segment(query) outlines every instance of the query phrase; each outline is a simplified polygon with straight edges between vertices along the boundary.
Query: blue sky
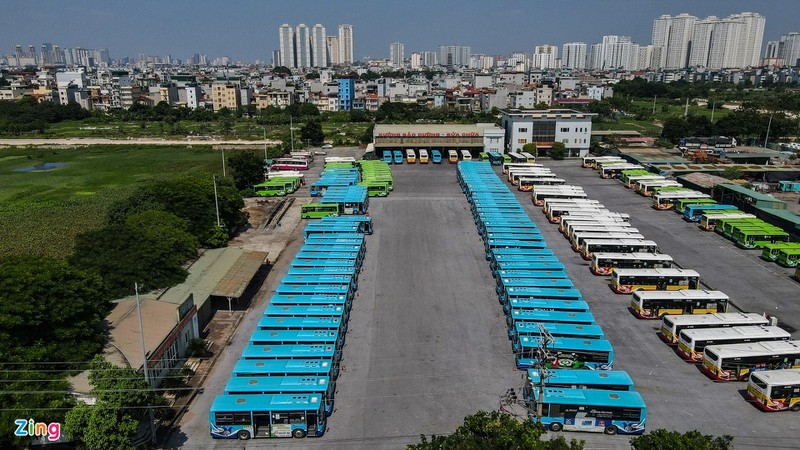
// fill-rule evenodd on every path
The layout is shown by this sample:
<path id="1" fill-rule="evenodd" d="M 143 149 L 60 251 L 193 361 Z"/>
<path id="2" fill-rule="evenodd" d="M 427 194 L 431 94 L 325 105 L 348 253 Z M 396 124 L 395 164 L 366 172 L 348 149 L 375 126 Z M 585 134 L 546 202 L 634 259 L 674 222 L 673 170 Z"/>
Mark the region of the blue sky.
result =
<path id="1" fill-rule="evenodd" d="M 142 0 L 132 1 L 104 0 L 4 0 L 0 28 L 0 54 L 11 54 L 16 44 L 40 46 L 43 41 L 66 47 L 108 48 L 112 57 L 171 54 L 175 58 L 184 59 L 193 53 L 205 53 L 210 58 L 228 55 L 235 60 L 271 60 L 271 51 L 278 48 L 278 26 L 283 23 L 323 24 L 329 34 L 335 34 L 339 24 L 348 23 L 354 26 L 356 56 L 387 57 L 389 44 L 396 41 L 405 43 L 405 52 L 435 50 L 441 44 L 470 45 L 474 53 L 507 54 L 513 51 L 532 51 L 534 46 L 545 43 L 560 45 L 569 41 L 598 42 L 604 34 L 630 35 L 636 43 L 649 44 L 653 20 L 660 15 L 687 12 L 702 18 L 709 15 L 723 17 L 735 12 L 752 11 L 766 16 L 765 41 L 778 39 L 781 33 L 800 30 L 800 0 L 500 0 L 492 1 L 406 0 L 400 1 L 368 0 L 298 0 L 294 1 L 254 0 Z"/>

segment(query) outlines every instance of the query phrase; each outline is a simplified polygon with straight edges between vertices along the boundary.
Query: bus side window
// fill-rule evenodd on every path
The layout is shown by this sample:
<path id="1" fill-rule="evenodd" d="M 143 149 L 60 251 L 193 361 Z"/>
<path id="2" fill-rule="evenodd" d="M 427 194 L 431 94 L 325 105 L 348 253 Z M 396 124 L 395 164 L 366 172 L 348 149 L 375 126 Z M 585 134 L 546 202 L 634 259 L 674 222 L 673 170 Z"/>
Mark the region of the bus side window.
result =
<path id="1" fill-rule="evenodd" d="M 289 423 L 292 424 L 305 424 L 305 413 L 299 412 L 291 412 L 293 413 L 289 413 Z"/>
<path id="2" fill-rule="evenodd" d="M 273 413 L 272 416 L 272 421 L 273 425 L 286 424 L 290 423 L 289 422 L 289 416 L 287 415 L 283 415 L 279 413 Z"/>

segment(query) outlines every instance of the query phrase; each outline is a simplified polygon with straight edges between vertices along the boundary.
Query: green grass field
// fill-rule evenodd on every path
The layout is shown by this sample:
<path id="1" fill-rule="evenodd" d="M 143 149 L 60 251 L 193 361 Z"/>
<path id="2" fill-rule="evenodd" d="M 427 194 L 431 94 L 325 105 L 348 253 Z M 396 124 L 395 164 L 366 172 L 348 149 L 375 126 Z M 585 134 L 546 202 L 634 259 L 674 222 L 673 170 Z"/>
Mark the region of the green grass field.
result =
<path id="1" fill-rule="evenodd" d="M 0 257 L 11 255 L 39 255 L 63 258 L 71 254 L 75 236 L 81 232 L 102 226 L 107 208 L 116 200 L 130 193 L 137 185 L 151 180 L 167 178 L 190 173 L 221 173 L 221 154 L 207 146 L 188 148 L 184 146 L 97 146 L 65 149 L 25 148 L 0 150 L 0 172 L 3 182 L 0 186 L 0 227 L 3 231 L 0 240 Z M 63 167 L 50 170 L 23 172 L 17 170 L 46 163 L 64 163 Z"/>
<path id="2" fill-rule="evenodd" d="M 649 121 L 638 121 L 631 118 L 624 117 L 615 122 L 593 122 L 592 126 L 593 130 L 602 131 L 620 130 L 629 131 L 636 131 L 640 133 L 644 136 L 659 137 L 663 128 Z"/>

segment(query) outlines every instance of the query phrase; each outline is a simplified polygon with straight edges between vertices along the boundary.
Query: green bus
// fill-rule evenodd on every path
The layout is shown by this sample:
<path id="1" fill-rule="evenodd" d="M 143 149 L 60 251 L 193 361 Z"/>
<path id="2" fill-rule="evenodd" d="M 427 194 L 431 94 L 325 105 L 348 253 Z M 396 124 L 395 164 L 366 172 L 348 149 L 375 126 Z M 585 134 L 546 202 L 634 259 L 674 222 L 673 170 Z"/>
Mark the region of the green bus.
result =
<path id="1" fill-rule="evenodd" d="M 328 204 L 312 202 L 301 205 L 301 218 L 305 219 L 316 218 L 321 218 L 331 216 L 341 215 L 343 213 L 341 204 L 333 203 Z"/>
<path id="2" fill-rule="evenodd" d="M 675 212 L 679 214 L 683 214 L 687 206 L 694 205 L 708 205 L 717 204 L 717 202 L 710 198 L 697 198 L 693 199 L 679 199 L 676 201 Z"/>
<path id="3" fill-rule="evenodd" d="M 782 230 L 766 229 L 735 229 L 731 238 L 737 246 L 747 249 L 761 248 L 768 243 L 783 242 L 788 242 L 789 234 Z"/>
<path id="4" fill-rule="evenodd" d="M 255 191 L 256 195 L 264 197 L 283 196 L 296 191 L 299 187 L 300 179 L 296 177 L 277 177 L 268 180 L 253 187 Z"/>
<path id="5" fill-rule="evenodd" d="M 481 152 L 480 154 L 479 152 L 479 157 L 480 161 L 489 161 L 489 154 L 485 152 Z"/>
<path id="6" fill-rule="evenodd" d="M 780 265 L 786 267 L 800 267 L 800 247 L 795 247 L 791 248 L 784 248 L 779 250 L 776 261 Z"/>
<path id="7" fill-rule="evenodd" d="M 378 196 L 383 197 L 389 195 L 389 185 L 387 182 L 374 180 L 365 181 L 358 183 L 358 186 L 366 187 L 368 197 L 373 197 Z"/>
<path id="8" fill-rule="evenodd" d="M 794 242 L 778 242 L 764 245 L 762 252 L 761 258 L 768 261 L 777 261 L 780 250 L 785 249 L 800 249 L 800 243 Z"/>

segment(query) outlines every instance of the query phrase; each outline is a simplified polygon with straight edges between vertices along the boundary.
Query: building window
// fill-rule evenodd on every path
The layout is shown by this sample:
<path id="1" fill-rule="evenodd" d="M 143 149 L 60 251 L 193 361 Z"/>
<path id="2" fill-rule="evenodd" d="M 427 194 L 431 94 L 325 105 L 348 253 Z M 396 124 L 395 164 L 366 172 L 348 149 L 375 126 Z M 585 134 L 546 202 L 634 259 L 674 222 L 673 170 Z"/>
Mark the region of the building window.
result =
<path id="1" fill-rule="evenodd" d="M 526 128 L 520 128 L 519 127 L 518 132 L 523 133 L 527 133 L 528 131 L 528 129 Z"/>
<path id="2" fill-rule="evenodd" d="M 564 132 L 569 132 L 569 128 L 567 127 L 563 127 L 559 129 L 561 130 L 559 131 Z"/>
<path id="3" fill-rule="evenodd" d="M 518 139 L 518 144 L 525 144 L 527 143 L 527 139 Z"/>

